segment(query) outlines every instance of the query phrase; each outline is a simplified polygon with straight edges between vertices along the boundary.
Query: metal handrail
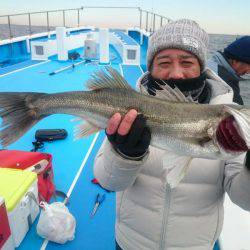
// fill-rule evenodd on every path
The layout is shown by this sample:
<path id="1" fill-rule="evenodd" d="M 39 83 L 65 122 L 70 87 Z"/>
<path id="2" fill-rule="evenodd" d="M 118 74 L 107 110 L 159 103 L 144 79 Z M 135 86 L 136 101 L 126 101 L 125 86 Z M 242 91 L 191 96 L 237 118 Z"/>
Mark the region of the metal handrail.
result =
<path id="1" fill-rule="evenodd" d="M 50 13 L 62 13 L 63 21 L 63 26 L 66 26 L 66 12 L 71 11 L 77 11 L 77 27 L 80 27 L 80 11 L 84 10 L 85 9 L 131 9 L 138 10 L 139 12 L 139 25 L 140 29 L 144 29 L 149 32 L 154 32 L 156 28 L 156 19 L 159 18 L 160 20 L 160 26 L 162 26 L 164 20 L 168 22 L 172 20 L 164 16 L 145 10 L 144 10 L 139 7 L 134 7 L 126 6 L 122 7 L 110 6 L 82 6 L 79 8 L 73 8 L 63 9 L 53 10 L 41 11 L 31 12 L 19 13 L 15 14 L 1 15 L 0 18 L 7 18 L 7 24 L 9 32 L 9 39 L 10 39 L 14 38 L 13 33 L 11 26 L 12 26 L 11 22 L 11 18 L 13 18 L 17 16 L 28 16 L 28 26 L 29 34 L 26 35 L 32 35 L 32 24 L 31 17 L 37 14 L 45 14 L 46 16 L 46 24 L 47 32 L 51 31 L 50 30 Z M 143 15 L 146 15 L 146 19 L 145 24 L 143 24 Z M 151 24 L 149 23 L 149 17 L 151 21 Z"/>
<path id="2" fill-rule="evenodd" d="M 5 17 L 12 16 L 16 16 L 32 14 L 39 14 L 49 12 L 59 12 L 66 11 L 83 10 L 85 8 L 102 8 L 109 9 L 107 8 L 112 9 L 112 8 L 121 9 L 140 9 L 140 7 L 121 7 L 109 6 L 111 7 L 107 6 L 83 6 L 79 8 L 73 8 L 61 9 L 53 10 L 43 11 L 31 12 L 27 12 L 14 14 L 0 15 L 0 18 Z"/>

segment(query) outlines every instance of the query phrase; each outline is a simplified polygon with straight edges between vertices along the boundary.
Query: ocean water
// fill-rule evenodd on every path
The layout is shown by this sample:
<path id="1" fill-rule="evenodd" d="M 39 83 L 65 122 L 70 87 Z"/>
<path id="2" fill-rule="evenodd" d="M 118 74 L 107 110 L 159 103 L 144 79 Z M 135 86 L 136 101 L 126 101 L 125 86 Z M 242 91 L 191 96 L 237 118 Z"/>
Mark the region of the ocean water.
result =
<path id="1" fill-rule="evenodd" d="M 229 44 L 238 38 L 240 37 L 235 35 L 214 34 L 210 34 L 209 37 L 210 38 L 209 49 L 208 57 L 211 56 L 214 51 L 222 50 Z M 246 105 L 250 105 L 250 80 L 246 80 L 248 81 L 244 81 L 240 82 L 241 94 Z M 21 36 L 28 34 L 29 34 L 29 27 L 24 25 L 12 25 L 12 33 L 14 37 Z M 0 24 L 0 40 L 3 39 L 7 39 L 9 35 L 8 26 L 5 24 Z M 39 26 L 32 26 L 32 34 L 43 32 L 47 30 L 47 27 Z M 51 30 L 53 30 L 53 27 L 50 27 Z"/>

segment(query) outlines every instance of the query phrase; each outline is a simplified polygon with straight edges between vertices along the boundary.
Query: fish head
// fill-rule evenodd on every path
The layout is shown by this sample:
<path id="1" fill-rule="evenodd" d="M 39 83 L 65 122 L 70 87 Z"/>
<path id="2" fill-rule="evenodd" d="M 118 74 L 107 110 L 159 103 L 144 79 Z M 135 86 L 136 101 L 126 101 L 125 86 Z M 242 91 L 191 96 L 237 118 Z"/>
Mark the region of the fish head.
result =
<path id="1" fill-rule="evenodd" d="M 245 152 L 250 149 L 250 109 L 242 106 L 230 105 L 232 106 L 224 105 L 223 109 L 225 116 L 223 116 L 217 125 L 212 128 L 208 129 L 208 136 L 212 139 L 213 143 L 217 146 L 222 154 L 231 154 L 232 156 L 236 156 Z"/>

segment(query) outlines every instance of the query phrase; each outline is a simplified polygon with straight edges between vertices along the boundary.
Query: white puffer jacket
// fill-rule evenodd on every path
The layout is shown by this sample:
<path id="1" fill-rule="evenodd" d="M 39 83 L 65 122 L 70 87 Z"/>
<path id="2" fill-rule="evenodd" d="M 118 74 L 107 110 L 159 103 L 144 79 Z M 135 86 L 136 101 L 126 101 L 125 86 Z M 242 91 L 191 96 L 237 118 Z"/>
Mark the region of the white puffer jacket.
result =
<path id="1" fill-rule="evenodd" d="M 166 182 L 166 171 L 163 167 L 163 155 L 165 161 L 167 155 L 172 153 L 150 146 L 150 153 L 141 161 L 125 160 L 115 152 L 108 141 L 106 140 L 99 151 L 95 161 L 94 174 L 104 188 L 117 191 L 116 218 L 116 239 L 122 250 L 156 250 L 160 249 L 175 250 L 211 250 L 221 231 L 223 220 L 223 204 L 225 190 L 229 195 L 232 201 L 246 210 L 250 210 L 250 172 L 243 168 L 244 154 L 233 160 L 225 162 L 217 160 L 193 159 L 191 163 L 187 174 L 176 189 L 171 189 Z M 214 79 L 207 80 L 212 89 L 212 103 L 227 103 L 232 102 L 232 90 L 223 82 L 215 76 L 209 77 Z"/>

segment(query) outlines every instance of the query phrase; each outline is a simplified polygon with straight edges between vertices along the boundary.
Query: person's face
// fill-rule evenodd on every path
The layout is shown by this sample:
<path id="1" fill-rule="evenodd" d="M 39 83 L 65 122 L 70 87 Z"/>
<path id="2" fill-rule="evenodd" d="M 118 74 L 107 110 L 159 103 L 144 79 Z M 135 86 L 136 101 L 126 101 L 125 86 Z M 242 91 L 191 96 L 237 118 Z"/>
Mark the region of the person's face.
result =
<path id="1" fill-rule="evenodd" d="M 231 65 L 233 69 L 234 69 L 238 76 L 241 76 L 246 74 L 250 74 L 250 64 L 249 64 L 242 62 L 234 60 L 231 60 Z"/>
<path id="2" fill-rule="evenodd" d="M 172 79 L 185 79 L 194 78 L 200 76 L 201 72 L 201 68 L 197 57 L 190 53 L 186 51 L 178 49 L 166 49 L 161 51 L 154 57 L 151 70 L 151 74 L 154 78 L 167 80 Z"/>

